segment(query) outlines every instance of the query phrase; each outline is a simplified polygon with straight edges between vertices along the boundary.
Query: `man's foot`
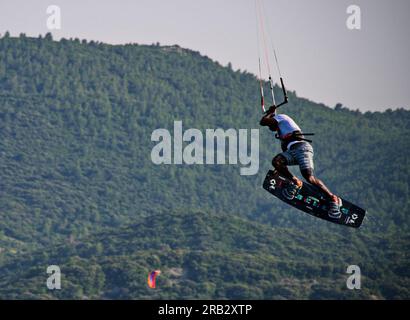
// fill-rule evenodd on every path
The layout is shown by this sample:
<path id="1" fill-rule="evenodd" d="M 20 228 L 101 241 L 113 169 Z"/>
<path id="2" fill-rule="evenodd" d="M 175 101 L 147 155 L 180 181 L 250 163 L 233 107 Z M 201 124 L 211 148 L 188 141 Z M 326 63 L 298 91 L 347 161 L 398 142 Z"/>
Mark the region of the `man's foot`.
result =
<path id="1" fill-rule="evenodd" d="M 288 200 L 293 200 L 295 197 L 297 193 L 302 187 L 303 183 L 302 181 L 298 179 L 297 182 L 295 182 L 289 183 L 289 184 L 282 192 L 283 196 Z"/>
<path id="2" fill-rule="evenodd" d="M 341 217 L 342 214 L 340 210 L 341 206 L 341 199 L 335 195 L 333 195 L 329 204 L 328 216 L 331 218 L 337 219 Z"/>

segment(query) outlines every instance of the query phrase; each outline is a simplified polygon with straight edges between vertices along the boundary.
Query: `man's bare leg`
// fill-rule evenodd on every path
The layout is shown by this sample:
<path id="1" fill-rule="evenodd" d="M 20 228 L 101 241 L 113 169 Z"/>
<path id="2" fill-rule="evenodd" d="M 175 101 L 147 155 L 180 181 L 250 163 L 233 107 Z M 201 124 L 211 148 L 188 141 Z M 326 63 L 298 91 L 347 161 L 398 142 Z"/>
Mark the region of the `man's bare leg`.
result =
<path id="1" fill-rule="evenodd" d="M 316 178 L 313 174 L 311 170 L 301 170 L 301 172 L 304 178 L 311 184 L 316 186 L 321 190 L 328 196 L 330 201 L 329 205 L 329 209 L 328 213 L 330 217 L 337 219 L 341 216 L 340 207 L 340 201 L 339 197 L 332 193 L 320 179 Z"/>
<path id="2" fill-rule="evenodd" d="M 287 178 L 293 181 L 294 183 L 299 184 L 300 182 L 300 180 L 295 176 L 291 173 L 287 167 L 287 160 L 282 155 L 278 155 L 273 158 L 272 163 L 273 167 L 282 175 L 286 178 Z"/>
<path id="3" fill-rule="evenodd" d="M 327 187 L 323 182 L 323 181 L 313 175 L 311 170 L 301 170 L 302 175 L 306 180 L 308 182 L 311 184 L 316 186 L 322 191 L 330 198 L 328 199 L 333 199 L 335 196 Z"/>
<path id="4" fill-rule="evenodd" d="M 303 184 L 303 182 L 295 176 L 288 170 L 287 166 L 287 162 L 286 158 L 281 155 L 277 155 L 272 161 L 272 163 L 275 168 L 279 173 L 280 174 L 294 182 L 292 183 L 294 184 L 290 184 L 284 189 L 282 191 L 283 196 L 287 199 L 290 200 L 294 199 L 298 191 L 302 188 Z"/>

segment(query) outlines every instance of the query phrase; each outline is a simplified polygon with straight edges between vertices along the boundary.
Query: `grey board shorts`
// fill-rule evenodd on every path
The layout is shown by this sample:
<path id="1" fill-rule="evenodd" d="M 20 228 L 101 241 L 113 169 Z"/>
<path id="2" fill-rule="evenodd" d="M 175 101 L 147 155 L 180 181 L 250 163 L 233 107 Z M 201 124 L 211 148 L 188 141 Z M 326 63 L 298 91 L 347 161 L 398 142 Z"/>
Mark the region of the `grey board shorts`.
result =
<path id="1" fill-rule="evenodd" d="M 298 142 L 290 147 L 289 149 L 284 152 L 280 153 L 287 161 L 287 165 L 291 166 L 295 165 L 299 165 L 301 171 L 302 170 L 311 169 L 313 172 L 314 168 L 313 158 L 314 154 L 313 147 L 307 142 Z"/>

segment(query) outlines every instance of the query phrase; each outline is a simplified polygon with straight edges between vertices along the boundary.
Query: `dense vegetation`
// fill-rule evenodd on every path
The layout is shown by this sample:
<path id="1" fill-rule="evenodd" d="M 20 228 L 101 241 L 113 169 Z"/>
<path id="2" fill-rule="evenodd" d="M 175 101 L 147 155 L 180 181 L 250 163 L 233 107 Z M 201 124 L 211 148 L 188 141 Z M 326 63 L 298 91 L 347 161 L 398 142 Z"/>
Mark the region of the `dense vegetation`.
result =
<path id="1" fill-rule="evenodd" d="M 182 120 L 185 128 L 258 128 L 258 84 L 251 74 L 220 65 L 197 53 L 178 47 L 128 45 L 118 46 L 75 40 L 52 41 L 50 34 L 41 39 L 5 35 L 0 43 L 0 297 L 17 297 L 110 298 L 220 298 L 410 298 L 409 271 L 409 128 L 410 112 L 403 109 L 378 113 L 351 111 L 339 105 L 333 109 L 297 97 L 295 92 L 290 93 L 291 102 L 284 111 L 295 118 L 305 130 L 316 133 L 314 142 L 317 173 L 332 189 L 368 210 L 368 216 L 361 230 L 353 230 L 330 224 L 296 211 L 273 198 L 260 187 L 272 157 L 279 149 L 270 132 L 261 130 L 261 166 L 258 175 L 247 177 L 239 176 L 239 166 L 156 166 L 151 161 L 151 132 L 158 128 L 172 129 L 174 120 Z M 62 265 L 66 290 L 53 294 L 44 287 L 45 267 L 51 263 Z M 360 264 L 364 275 L 363 288 L 359 293 L 344 289 L 347 264 Z M 155 268 L 163 269 L 160 291 L 149 291 L 145 285 L 147 271 Z"/>
<path id="2" fill-rule="evenodd" d="M 18 258 L 3 266 L 0 279 L 0 296 L 8 298 L 105 298 L 138 299 L 159 298 L 170 299 L 193 298 L 264 299 L 325 298 L 329 299 L 378 298 L 382 297 L 397 298 L 405 297 L 410 284 L 408 271 L 404 267 L 406 262 L 401 250 L 408 250 L 409 237 L 396 237 L 394 243 L 389 243 L 384 236 L 370 237 L 364 234 L 353 240 L 348 236 L 313 231 L 307 234 L 287 228 L 273 228 L 230 215 L 187 211 L 183 213 L 164 212 L 152 217 L 142 219 L 134 225 L 104 232 L 72 243 L 42 250 L 31 255 Z M 58 264 L 63 274 L 62 291 L 49 291 L 44 284 L 45 272 L 43 266 Z M 363 274 L 362 290 L 351 291 L 346 288 L 347 266 L 353 262 L 359 265 Z M 157 281 L 158 288 L 154 291 L 145 285 L 148 271 L 159 268 L 162 272 Z"/>

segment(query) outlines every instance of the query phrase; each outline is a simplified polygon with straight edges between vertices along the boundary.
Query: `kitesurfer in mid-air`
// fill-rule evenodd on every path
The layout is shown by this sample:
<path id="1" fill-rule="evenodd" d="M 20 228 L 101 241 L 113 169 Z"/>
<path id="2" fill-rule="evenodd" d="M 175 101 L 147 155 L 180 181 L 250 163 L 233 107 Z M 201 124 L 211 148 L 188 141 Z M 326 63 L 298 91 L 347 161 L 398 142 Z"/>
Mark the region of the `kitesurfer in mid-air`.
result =
<path id="1" fill-rule="evenodd" d="M 276 114 L 276 106 L 272 106 L 260 121 L 260 126 L 268 126 L 271 131 L 276 132 L 276 137 L 281 140 L 282 153 L 275 156 L 272 161 L 274 168 L 282 175 L 292 181 L 284 191 L 283 196 L 291 201 L 296 195 L 298 191 L 302 188 L 303 182 L 295 176 L 288 170 L 287 166 L 295 165 L 299 165 L 302 176 L 311 184 L 316 186 L 325 193 L 329 200 L 329 204 L 328 215 L 333 218 L 337 219 L 341 216 L 340 207 L 341 199 L 331 192 L 320 179 L 314 176 L 314 171 L 313 157 L 314 153 L 312 145 L 305 139 L 301 129 L 292 118 L 284 114 Z"/>

